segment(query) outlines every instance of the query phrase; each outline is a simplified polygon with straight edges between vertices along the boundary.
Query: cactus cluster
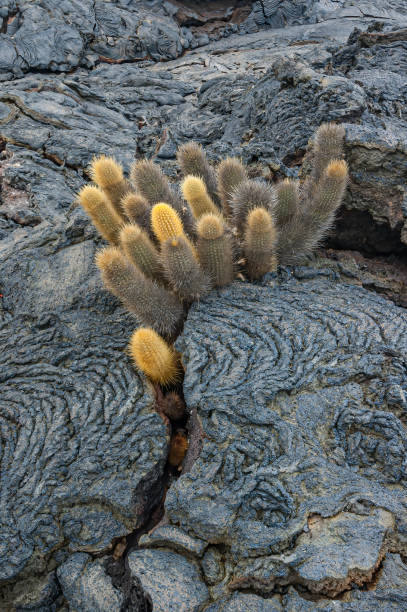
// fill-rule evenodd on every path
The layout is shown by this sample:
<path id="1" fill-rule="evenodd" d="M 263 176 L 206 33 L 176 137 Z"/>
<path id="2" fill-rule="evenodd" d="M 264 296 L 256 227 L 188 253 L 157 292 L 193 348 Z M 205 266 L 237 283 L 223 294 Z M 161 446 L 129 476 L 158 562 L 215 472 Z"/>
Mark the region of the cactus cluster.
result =
<path id="1" fill-rule="evenodd" d="M 135 331 L 130 344 L 130 352 L 137 365 L 155 382 L 164 386 L 176 381 L 180 366 L 175 353 L 163 338 L 171 341 L 180 330 L 188 305 L 214 288 L 228 284 L 239 274 L 255 280 L 276 269 L 278 263 L 287 264 L 296 263 L 311 253 L 316 248 L 332 225 L 336 211 L 342 200 L 347 182 L 347 166 L 343 158 L 344 129 L 336 124 L 324 124 L 316 132 L 313 150 L 313 170 L 303 182 L 287 178 L 276 185 L 250 178 L 239 158 L 226 158 L 215 168 L 209 163 L 202 147 L 194 142 L 180 146 L 177 157 L 183 176 L 180 189 L 173 188 L 159 166 L 148 160 L 136 161 L 131 169 L 130 180 L 125 179 L 122 167 L 111 157 L 102 156 L 92 161 L 90 173 L 95 184 L 85 186 L 79 193 L 79 200 L 100 233 L 111 244 L 97 254 L 96 261 L 106 286 L 145 327 Z"/>

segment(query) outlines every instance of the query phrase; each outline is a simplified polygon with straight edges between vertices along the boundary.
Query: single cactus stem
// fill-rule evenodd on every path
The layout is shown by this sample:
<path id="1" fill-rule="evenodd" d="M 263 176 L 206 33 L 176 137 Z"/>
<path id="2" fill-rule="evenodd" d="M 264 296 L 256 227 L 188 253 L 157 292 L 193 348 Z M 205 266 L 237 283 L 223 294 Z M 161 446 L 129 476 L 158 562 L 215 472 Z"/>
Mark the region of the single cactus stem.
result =
<path id="1" fill-rule="evenodd" d="M 142 324 L 152 328 L 168 338 L 173 337 L 179 329 L 183 319 L 184 313 L 183 306 L 175 296 L 159 286 L 153 281 L 145 277 L 141 271 L 128 261 L 118 248 L 110 247 L 99 252 L 96 257 L 96 263 L 101 271 L 103 282 L 110 291 L 123 302 L 126 308 L 136 316 Z"/>
<path id="2" fill-rule="evenodd" d="M 141 195 L 134 193 L 128 193 L 122 200 L 121 204 L 126 217 L 128 218 L 130 222 L 137 224 L 144 229 L 149 232 L 151 231 L 151 225 L 150 221 L 151 217 L 151 208 L 147 200 Z"/>
<path id="3" fill-rule="evenodd" d="M 184 419 L 187 415 L 186 407 L 185 402 L 181 397 L 176 391 L 172 391 L 164 395 L 162 392 L 158 391 L 156 401 L 158 411 L 164 413 L 170 420 L 175 421 Z"/>
<path id="4" fill-rule="evenodd" d="M 279 229 L 278 257 L 281 264 L 294 264 L 300 262 L 314 251 L 324 239 L 334 223 L 336 211 L 342 200 L 346 187 L 348 176 L 347 163 L 343 160 L 334 160 L 329 163 L 316 187 L 313 199 L 306 202 L 306 206 L 300 210 L 300 214 Z"/>
<path id="5" fill-rule="evenodd" d="M 166 240 L 162 245 L 161 256 L 161 262 L 164 269 L 164 273 L 170 285 L 180 298 L 188 302 L 198 299 L 204 295 L 209 291 L 210 285 L 209 279 L 200 266 L 196 258 L 193 248 L 187 239 L 183 235 Z"/>
<path id="6" fill-rule="evenodd" d="M 312 175 L 312 180 L 317 183 L 322 176 L 324 171 L 330 162 L 336 159 L 341 159 L 343 154 L 343 147 L 345 134 L 345 130 L 343 126 L 332 123 L 323 123 L 317 130 L 315 134 L 313 154 L 314 158 L 314 167 Z"/>
<path id="7" fill-rule="evenodd" d="M 181 187 L 184 196 L 191 208 L 196 219 L 198 219 L 204 214 L 210 213 L 219 214 L 219 210 L 209 196 L 204 181 L 200 178 L 195 176 L 189 175 L 184 180 Z"/>
<path id="8" fill-rule="evenodd" d="M 305 245 L 307 233 L 306 225 L 301 213 L 283 225 L 279 226 L 278 231 L 277 258 L 279 263 L 283 265 L 290 265 L 302 262 L 308 253 Z"/>
<path id="9" fill-rule="evenodd" d="M 142 160 L 134 163 L 131 169 L 131 179 L 138 191 L 149 203 L 152 206 L 161 201 L 166 201 L 172 205 L 176 196 L 171 188 L 167 178 L 159 166 L 149 160 Z"/>
<path id="10" fill-rule="evenodd" d="M 94 159 L 91 164 L 90 170 L 91 178 L 98 186 L 102 188 L 117 213 L 121 216 L 123 215 L 123 210 L 121 206 L 121 201 L 124 196 L 132 190 L 130 183 L 124 178 L 122 166 L 113 158 L 102 155 Z"/>
<path id="11" fill-rule="evenodd" d="M 292 220 L 299 212 L 299 192 L 298 181 L 290 179 L 286 179 L 277 185 L 276 190 L 277 200 L 274 215 L 276 222 L 279 227 L 284 225 Z"/>
<path id="12" fill-rule="evenodd" d="M 87 185 L 82 188 L 78 195 L 79 202 L 88 214 L 96 228 L 103 237 L 113 244 L 118 244 L 120 231 L 123 223 L 122 217 L 119 216 L 107 198 L 104 192 L 99 187 L 92 185 Z"/>
<path id="13" fill-rule="evenodd" d="M 186 454 L 189 446 L 189 442 L 186 430 L 183 428 L 179 428 L 172 434 L 170 442 L 170 447 L 167 460 L 169 465 L 181 471 Z"/>
<path id="14" fill-rule="evenodd" d="M 167 344 L 165 340 L 151 328 L 139 328 L 132 335 L 129 345 L 129 352 L 137 367 L 149 378 L 154 382 L 162 386 L 167 386 L 173 384 L 181 378 L 181 368 L 179 359 L 173 348 Z"/>
<path id="15" fill-rule="evenodd" d="M 266 183 L 258 180 L 252 180 L 250 179 L 239 184 L 235 190 L 232 199 L 233 219 L 239 233 L 243 233 L 246 220 L 248 214 L 252 209 L 259 208 L 263 208 L 272 213 L 276 203 L 276 199 L 274 191 L 272 187 Z"/>
<path id="16" fill-rule="evenodd" d="M 236 158 L 227 158 L 218 165 L 218 181 L 220 198 L 223 211 L 226 217 L 230 217 L 232 214 L 232 196 L 239 184 L 249 179 L 242 163 Z"/>
<path id="17" fill-rule="evenodd" d="M 164 242 L 170 238 L 176 238 L 184 235 L 183 225 L 179 215 L 170 205 L 160 202 L 153 207 L 151 211 L 151 225 L 154 233 L 160 243 Z"/>
<path id="18" fill-rule="evenodd" d="M 348 178 L 348 169 L 345 160 L 333 160 L 328 165 L 324 171 L 320 181 L 317 185 L 313 201 L 310 204 L 308 211 L 311 216 L 318 218 L 325 217 L 338 208 L 343 198 L 346 189 Z"/>
<path id="19" fill-rule="evenodd" d="M 209 163 L 202 146 L 194 142 L 190 142 L 181 146 L 178 150 L 177 155 L 177 159 L 181 169 L 183 176 L 191 175 L 202 179 L 212 201 L 219 205 L 219 198 L 217 192 L 216 172 Z"/>
<path id="20" fill-rule="evenodd" d="M 234 279 L 233 249 L 231 236 L 225 233 L 225 228 L 221 220 L 218 215 L 210 214 L 202 216 L 198 224 L 198 233 L 197 250 L 200 263 L 203 268 L 209 277 L 213 287 L 220 287 L 229 284 Z"/>
<path id="21" fill-rule="evenodd" d="M 163 277 L 162 270 L 159 259 L 159 255 L 156 249 L 146 233 L 138 225 L 128 224 L 123 227 L 120 234 L 120 243 L 124 252 L 129 260 L 140 269 L 145 276 L 151 279 L 162 281 Z"/>
<path id="22" fill-rule="evenodd" d="M 263 208 L 255 208 L 248 215 L 247 223 L 244 240 L 244 252 L 246 260 L 246 268 L 249 278 L 254 280 L 260 278 L 266 273 L 276 269 L 277 265 L 277 260 L 275 254 L 275 250 L 277 235 L 276 229 L 272 218 L 269 212 Z"/>
<path id="23" fill-rule="evenodd" d="M 153 206 L 160 202 L 166 202 L 176 210 L 182 221 L 185 231 L 189 236 L 193 237 L 195 233 L 195 225 L 192 213 L 188 206 L 183 203 L 180 197 L 171 187 L 166 177 L 159 166 L 148 160 L 142 160 L 133 164 L 131 171 L 131 178 L 139 193 Z"/>

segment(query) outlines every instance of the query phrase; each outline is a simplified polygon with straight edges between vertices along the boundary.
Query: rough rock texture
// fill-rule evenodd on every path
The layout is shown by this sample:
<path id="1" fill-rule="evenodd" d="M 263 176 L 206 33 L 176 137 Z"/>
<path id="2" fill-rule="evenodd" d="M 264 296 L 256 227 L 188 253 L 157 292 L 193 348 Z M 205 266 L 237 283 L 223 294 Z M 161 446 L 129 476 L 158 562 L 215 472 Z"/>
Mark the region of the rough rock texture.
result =
<path id="1" fill-rule="evenodd" d="M 165 612 L 169 611 L 180 612 L 199 612 L 204 604 L 209 600 L 209 591 L 200 574 L 198 565 L 179 554 L 165 550 L 152 551 L 148 550 L 140 550 L 130 553 L 128 562 L 130 571 L 139 578 L 144 588 L 151 595 L 154 612 Z"/>
<path id="2" fill-rule="evenodd" d="M 29 229 L 20 229 L 4 240 L 0 253 L 0 267 L 4 297 L 0 332 L 2 351 L 0 414 L 2 446 L 1 450 L 0 577 L 3 584 L 2 595 L 5 602 L 24 600 L 28 577 L 34 572 L 38 575 L 50 571 L 65 559 L 68 552 L 81 551 L 98 552 L 109 549 L 114 539 L 127 534 L 144 522 L 161 495 L 163 471 L 166 458 L 168 439 L 165 424 L 153 410 L 154 400 L 145 382 L 134 370 L 123 351 L 135 324 L 104 291 L 94 269 L 93 261 L 95 246 L 90 239 L 74 245 L 52 226 Z"/>
<path id="3" fill-rule="evenodd" d="M 151 549 L 142 571 L 131 560 L 143 558 L 143 550 L 130 554 L 130 566 L 145 587 L 173 579 L 176 585 L 182 564 L 193 555 L 215 600 L 221 599 L 211 610 L 239 610 L 238 596 L 221 605 L 229 590 L 248 590 L 261 595 L 281 590 L 287 601 L 273 598 L 264 609 L 311 610 L 300 596 L 295 603 L 295 591 L 285 589 L 290 584 L 314 599 L 336 597 L 350 590 L 349 601 L 360 601 L 360 609 L 369 609 L 369 603 L 380 601 L 381 610 L 392 610 L 396 600 L 407 606 L 407 567 L 402 560 L 407 551 L 406 464 L 407 316 L 404 310 L 360 287 L 340 282 L 329 270 L 298 268 L 258 284 L 237 283 L 212 295 L 191 308 L 184 330 L 177 342 L 187 368 L 183 389 L 189 410 L 196 409 L 204 433 L 202 450 L 192 469 L 173 484 L 166 496 L 166 516 L 170 524 L 139 543 Z M 155 567 L 168 548 L 183 549 L 187 559 L 178 562 L 179 552 L 162 571 Z M 159 609 L 167 609 L 171 598 L 166 588 L 159 588 L 152 597 Z M 385 577 L 384 561 L 397 563 L 398 573 L 393 586 Z M 184 570 L 182 591 L 189 592 L 188 575 Z M 190 545 L 190 537 L 202 543 L 200 547 Z M 379 576 L 383 586 L 375 587 Z"/>
<path id="4" fill-rule="evenodd" d="M 123 593 L 119 590 L 114 588 L 109 578 L 106 574 L 102 561 L 98 560 L 92 562 L 91 557 L 83 553 L 78 553 L 70 556 L 68 560 L 58 568 L 57 575 L 65 597 L 69 602 L 70 606 L 75 610 L 81 610 L 81 612 L 92 612 L 96 610 L 107 612 L 114 610 L 120 610 L 124 598 Z"/>
<path id="5" fill-rule="evenodd" d="M 176 176 L 176 146 L 192 138 L 206 146 L 213 161 L 226 154 L 240 155 L 249 166 L 251 174 L 272 179 L 296 175 L 312 133 L 320 122 L 330 119 L 346 123 L 346 156 L 352 168 L 349 190 L 330 247 L 362 251 L 383 258 L 364 260 L 359 254 L 331 265 L 345 279 L 373 290 L 351 289 L 370 309 L 379 308 L 378 324 L 394 325 L 395 337 L 374 342 L 395 346 L 402 327 L 392 322 L 393 305 L 375 298 L 374 291 L 407 305 L 406 271 L 397 258 L 405 257 L 407 240 L 406 151 L 407 10 L 404 0 L 350 2 L 346 0 L 231 0 L 201 1 L 0 0 L 0 263 L 1 409 L 0 609 L 59 610 L 64 596 L 77 603 L 83 577 L 73 569 L 79 555 L 108 550 L 112 542 L 142 524 L 164 493 L 162 477 L 167 451 L 167 430 L 151 409 L 153 396 L 131 366 L 123 350 L 135 323 L 101 287 L 93 262 L 97 235 L 83 211 L 73 203 L 77 190 L 88 180 L 87 167 L 94 153 L 112 153 L 128 168 L 134 157 L 154 157 L 171 177 Z M 352 606 L 396 605 L 404 587 L 399 494 L 403 489 L 404 397 L 399 371 L 383 374 L 393 357 L 381 352 L 350 360 L 356 376 L 334 347 L 323 379 L 317 381 L 306 359 L 302 368 L 310 373 L 311 387 L 301 391 L 298 409 L 308 415 L 312 402 L 320 403 L 321 415 L 332 415 L 326 406 L 343 405 L 338 376 L 356 395 L 331 431 L 335 457 L 324 448 L 328 469 L 324 482 L 337 482 L 338 492 L 310 508 L 306 490 L 313 490 L 315 474 L 325 474 L 323 462 L 296 479 L 298 509 L 284 487 L 277 493 L 258 476 L 251 502 L 242 501 L 244 477 L 261 449 L 264 470 L 292 443 L 299 457 L 308 430 L 291 441 L 293 413 L 275 439 L 268 424 L 251 422 L 257 409 L 232 405 L 248 423 L 240 451 L 236 442 L 227 464 L 231 480 L 236 473 L 236 501 L 228 498 L 199 517 L 199 505 L 179 510 L 174 494 L 190 495 L 187 475 L 168 496 L 168 509 L 188 526 L 189 534 L 172 523 L 143 539 L 142 546 L 187 553 L 186 560 L 196 571 L 195 558 L 202 558 L 200 580 L 224 609 L 312 609 L 312 604 L 290 587 L 281 596 L 262 592 L 224 595 L 231 580 L 277 581 L 280 590 L 293 583 L 309 592 L 315 569 L 302 562 L 300 552 L 309 545 L 302 530 L 309 512 L 325 517 L 310 526 L 317 556 L 319 543 L 340 537 L 340 525 L 359 536 L 366 563 L 355 577 L 341 561 L 347 549 L 337 556 L 334 579 L 323 592 L 332 594 L 347 577 L 372 583 L 384 572 L 390 553 L 380 560 L 392 529 L 399 535 L 394 547 L 399 583 L 366 592 L 351 588 Z M 252 546 L 251 533 L 243 525 L 259 516 L 258 546 L 267 548 L 257 568 L 240 560 L 241 548 Z M 293 352 L 308 337 L 318 342 L 328 331 L 314 328 L 299 308 L 295 328 L 309 329 L 304 337 L 292 330 Z M 371 496 L 348 504 L 335 501 L 350 477 L 340 477 L 345 464 L 354 476 L 356 488 Z M 362 334 L 346 303 L 342 315 L 349 326 L 350 347 Z M 84 577 L 95 571 L 103 584 L 112 584 L 100 563 L 86 558 Z M 330 286 L 331 310 L 342 296 L 336 277 Z M 279 560 L 269 560 L 268 530 L 277 522 L 271 541 Z M 228 440 L 234 421 L 224 425 L 225 406 L 217 416 Z M 376 391 L 367 390 L 375 378 L 381 381 Z M 236 347 L 233 359 L 243 358 L 244 350 Z M 282 560 L 286 550 L 295 555 L 290 562 Z M 383 506 L 375 508 L 375 499 L 384 494 Z M 261 368 L 268 352 L 258 352 Z M 207 530 L 213 523 L 217 526 L 208 541 Z M 119 602 L 123 587 L 113 585 Z M 393 378 L 395 387 L 381 398 Z M 201 590 L 196 601 L 207 601 Z M 319 353 L 307 353 L 315 363 Z M 228 516 L 234 517 L 227 535 Z"/>
<path id="6" fill-rule="evenodd" d="M 350 187 L 332 246 L 374 253 L 405 253 L 407 208 L 406 187 L 406 128 L 407 12 L 403 3 L 366 2 L 353 5 L 344 1 L 248 2 L 209 2 L 207 9 L 194 2 L 90 2 L 24 2 L 4 8 L 4 24 L 0 44 L 14 50 L 10 56 L 4 52 L 3 83 L 0 99 L 0 142 L 4 140 L 3 187 L 0 232 L 59 219 L 74 224 L 77 237 L 83 230 L 83 214 L 74 212 L 75 222 L 68 209 L 93 153 L 111 152 L 128 166 L 134 156 L 156 156 L 173 175 L 176 145 L 193 138 L 206 145 L 214 158 L 227 154 L 241 155 L 254 172 L 270 178 L 296 174 L 312 132 L 323 120 L 343 121 L 347 132 L 347 158 L 352 166 Z M 204 35 L 191 32 L 217 22 L 210 11 L 220 11 L 227 26 Z M 67 52 L 63 44 L 65 28 L 69 30 Z M 187 16 L 198 7 L 202 18 Z M 73 40 L 82 48 L 73 52 Z M 149 61 L 136 62 L 140 55 Z M 361 35 L 369 25 L 372 32 Z"/>

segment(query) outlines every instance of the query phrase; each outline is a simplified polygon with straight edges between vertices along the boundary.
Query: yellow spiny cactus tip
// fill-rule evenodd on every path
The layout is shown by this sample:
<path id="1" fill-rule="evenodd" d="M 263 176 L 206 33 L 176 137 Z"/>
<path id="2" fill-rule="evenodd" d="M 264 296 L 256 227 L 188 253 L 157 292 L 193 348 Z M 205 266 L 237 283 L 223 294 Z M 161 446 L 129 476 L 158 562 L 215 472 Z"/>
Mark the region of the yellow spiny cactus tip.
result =
<path id="1" fill-rule="evenodd" d="M 274 242 L 277 236 L 276 228 L 273 219 L 270 214 L 270 212 L 265 209 L 261 207 L 257 207 L 250 212 L 247 219 L 247 225 L 253 236 L 265 235 L 268 234 L 272 242 Z"/>
<path id="2" fill-rule="evenodd" d="M 184 180 L 182 183 L 181 188 L 183 195 L 191 207 L 194 215 L 198 219 L 203 215 L 209 213 L 213 213 L 215 214 L 219 212 L 216 206 L 209 195 L 204 181 L 200 177 L 189 175 Z"/>
<path id="3" fill-rule="evenodd" d="M 204 196 L 207 196 L 207 190 L 204 181 L 200 178 L 195 176 L 189 175 L 183 180 L 181 187 L 184 198 L 188 201 Z"/>
<path id="4" fill-rule="evenodd" d="M 123 168 L 114 158 L 103 155 L 93 159 L 90 168 L 91 179 L 98 185 L 103 188 L 107 188 L 123 180 Z"/>
<path id="5" fill-rule="evenodd" d="M 142 229 L 136 224 L 126 224 L 122 226 L 120 234 L 120 240 L 122 243 L 126 243 L 131 240 L 137 239 L 142 233 Z"/>
<path id="6" fill-rule="evenodd" d="M 345 179 L 348 173 L 348 168 L 347 164 L 345 160 L 332 160 L 328 165 L 326 169 L 326 173 L 328 177 L 332 179 L 341 180 Z"/>
<path id="7" fill-rule="evenodd" d="M 159 241 L 162 243 L 168 239 L 184 235 L 182 222 L 178 214 L 172 207 L 165 203 L 160 202 L 153 207 L 151 213 L 151 223 L 153 231 Z"/>
<path id="8" fill-rule="evenodd" d="M 132 192 L 128 192 L 122 199 L 121 203 L 124 210 L 131 209 L 136 209 L 136 211 L 143 210 L 144 207 L 148 205 L 148 203 L 144 197 L 138 194 Z"/>
<path id="9" fill-rule="evenodd" d="M 122 219 L 115 210 L 110 203 L 102 189 L 94 185 L 87 185 L 81 189 L 78 195 L 78 199 L 81 205 L 90 217 L 93 223 L 103 237 L 113 244 L 117 244 L 122 221 Z"/>
<path id="10" fill-rule="evenodd" d="M 102 203 L 104 204 L 108 201 L 106 196 L 100 188 L 95 185 L 86 185 L 78 192 L 78 199 L 83 208 L 88 212 L 91 213 Z"/>
<path id="11" fill-rule="evenodd" d="M 130 354 L 138 368 L 148 376 L 152 381 L 164 386 L 175 382 L 179 379 L 180 369 L 179 361 L 173 348 L 168 345 L 162 337 L 150 328 L 139 328 L 132 336 L 130 341 L 129 348 Z"/>
<path id="12" fill-rule="evenodd" d="M 266 229 L 266 227 L 271 225 L 271 218 L 269 212 L 263 208 L 259 207 L 254 209 L 249 213 L 248 218 L 248 225 L 252 228 L 262 228 Z"/>
<path id="13" fill-rule="evenodd" d="M 209 240 L 214 240 L 222 236 L 224 232 L 223 224 L 221 220 L 218 215 L 212 214 L 207 214 L 202 216 L 198 224 L 197 230 L 199 235 L 203 238 Z"/>
<path id="14" fill-rule="evenodd" d="M 102 249 L 97 252 L 95 258 L 95 262 L 97 266 L 101 271 L 109 269 L 113 265 L 117 263 L 122 261 L 123 256 L 119 248 L 113 247 L 107 247 Z"/>

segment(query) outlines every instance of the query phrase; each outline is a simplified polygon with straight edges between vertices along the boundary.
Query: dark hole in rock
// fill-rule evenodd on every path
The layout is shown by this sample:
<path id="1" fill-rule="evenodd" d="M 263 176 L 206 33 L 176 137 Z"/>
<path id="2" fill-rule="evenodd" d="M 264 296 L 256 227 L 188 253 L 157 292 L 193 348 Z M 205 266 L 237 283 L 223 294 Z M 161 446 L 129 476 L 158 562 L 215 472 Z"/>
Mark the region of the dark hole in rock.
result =
<path id="1" fill-rule="evenodd" d="M 193 0 L 169 0 L 178 9 L 174 16 L 180 25 L 192 27 L 194 26 L 200 29 L 207 29 L 211 30 L 227 23 L 241 24 L 247 18 L 251 11 L 253 2 L 249 0 L 211 0 L 207 1 Z"/>
<path id="2" fill-rule="evenodd" d="M 337 249 L 356 250 L 367 255 L 373 255 L 380 254 L 384 255 L 395 254 L 407 259 L 407 246 L 402 243 L 400 237 L 401 227 L 397 226 L 393 229 L 387 224 L 378 224 L 367 211 L 349 210 L 343 207 L 339 211 L 335 227 L 331 235 L 327 241 L 327 246 Z"/>

